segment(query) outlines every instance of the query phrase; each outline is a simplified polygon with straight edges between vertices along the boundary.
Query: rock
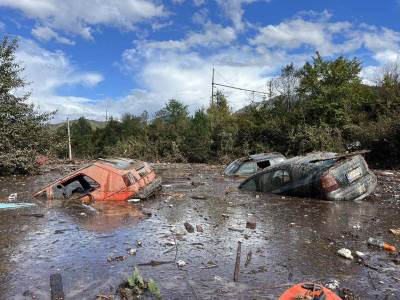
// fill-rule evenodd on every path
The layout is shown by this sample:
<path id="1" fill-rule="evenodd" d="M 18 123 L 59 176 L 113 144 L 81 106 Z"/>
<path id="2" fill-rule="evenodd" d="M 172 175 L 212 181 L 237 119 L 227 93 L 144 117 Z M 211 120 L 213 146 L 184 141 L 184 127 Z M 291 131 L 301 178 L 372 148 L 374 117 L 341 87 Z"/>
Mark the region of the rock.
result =
<path id="1" fill-rule="evenodd" d="M 353 258 L 352 254 L 350 250 L 346 248 L 339 249 L 337 253 L 341 256 L 347 259 L 348 259 L 352 260 L 354 257 Z"/>
<path id="2" fill-rule="evenodd" d="M 225 214 L 222 214 L 222 217 L 227 219 L 228 217 L 229 219 L 229 215 Z"/>
<path id="3" fill-rule="evenodd" d="M 364 253 L 359 251 L 355 251 L 355 255 L 360 258 L 363 258 L 367 255 Z"/>
<path id="4" fill-rule="evenodd" d="M 196 227 L 197 232 L 203 232 L 203 229 L 201 225 L 199 224 L 197 224 Z"/>
<path id="5" fill-rule="evenodd" d="M 142 241 L 139 240 L 136 242 L 138 247 L 141 247 L 142 245 Z"/>
<path id="6" fill-rule="evenodd" d="M 186 262 L 182 260 L 178 260 L 177 262 L 178 268 L 181 268 L 185 266 L 186 264 Z"/>
<path id="7" fill-rule="evenodd" d="M 189 233 L 193 233 L 194 231 L 194 229 L 193 224 L 192 226 L 189 222 L 185 222 L 184 225 L 186 229 Z"/>
<path id="8" fill-rule="evenodd" d="M 253 229 L 253 230 L 256 229 L 256 220 L 254 216 L 250 216 L 252 217 L 249 217 L 246 223 L 246 228 Z"/>
<path id="9" fill-rule="evenodd" d="M 133 255 L 131 256 L 136 255 L 137 251 L 138 250 L 134 248 L 130 248 L 128 251 L 129 255 Z"/>

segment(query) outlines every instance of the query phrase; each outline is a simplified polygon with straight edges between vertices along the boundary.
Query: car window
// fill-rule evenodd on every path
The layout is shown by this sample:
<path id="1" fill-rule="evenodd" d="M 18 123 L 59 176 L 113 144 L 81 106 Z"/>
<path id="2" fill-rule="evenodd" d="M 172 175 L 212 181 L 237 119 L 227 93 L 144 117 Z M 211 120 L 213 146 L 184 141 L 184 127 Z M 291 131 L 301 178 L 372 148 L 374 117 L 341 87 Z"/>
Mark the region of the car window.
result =
<path id="1" fill-rule="evenodd" d="M 53 193 L 55 198 L 64 198 L 68 199 L 73 198 L 79 198 L 84 195 L 96 189 L 100 186 L 96 181 L 89 177 L 81 174 L 66 181 L 56 185 L 53 189 Z"/>
<path id="2" fill-rule="evenodd" d="M 259 178 L 255 178 L 251 179 L 245 182 L 241 187 L 242 188 L 249 191 L 256 191 L 257 189 L 256 180 Z"/>
<path id="3" fill-rule="evenodd" d="M 226 175 L 230 175 L 234 174 L 237 169 L 238 169 L 240 165 L 238 161 L 237 160 L 235 161 L 230 164 L 225 168 L 224 172 Z"/>
<path id="4" fill-rule="evenodd" d="M 257 166 L 255 162 L 251 161 L 247 162 L 246 162 L 241 165 L 236 173 L 238 175 L 249 175 L 254 174 L 257 170 Z"/>
<path id="5" fill-rule="evenodd" d="M 286 170 L 276 170 L 270 172 L 264 173 L 260 175 L 260 190 L 263 192 L 270 192 L 274 190 L 278 189 L 284 186 L 290 182 L 290 175 L 288 171 Z"/>

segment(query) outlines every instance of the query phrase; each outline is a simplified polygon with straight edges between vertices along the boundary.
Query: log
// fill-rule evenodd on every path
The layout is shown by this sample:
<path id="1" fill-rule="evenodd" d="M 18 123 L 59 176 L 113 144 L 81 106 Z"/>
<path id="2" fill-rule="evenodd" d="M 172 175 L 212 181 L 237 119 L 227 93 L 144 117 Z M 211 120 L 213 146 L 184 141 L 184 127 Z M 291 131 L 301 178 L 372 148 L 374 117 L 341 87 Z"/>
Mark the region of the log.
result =
<path id="1" fill-rule="evenodd" d="M 240 265 L 241 249 L 241 241 L 238 241 L 237 253 L 236 258 L 234 274 L 233 280 L 235 281 L 233 282 L 238 282 L 239 280 Z"/>

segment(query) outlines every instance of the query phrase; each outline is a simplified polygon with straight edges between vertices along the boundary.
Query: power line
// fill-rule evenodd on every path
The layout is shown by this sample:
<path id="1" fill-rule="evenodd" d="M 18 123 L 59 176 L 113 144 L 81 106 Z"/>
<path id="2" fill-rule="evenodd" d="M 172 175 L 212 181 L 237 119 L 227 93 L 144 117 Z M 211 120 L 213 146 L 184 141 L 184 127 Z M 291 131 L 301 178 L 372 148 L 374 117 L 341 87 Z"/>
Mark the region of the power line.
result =
<path id="1" fill-rule="evenodd" d="M 232 86 L 221 84 L 215 83 L 214 81 L 213 85 L 225 87 L 235 89 L 249 92 L 254 93 L 265 95 L 268 95 L 266 94 L 268 93 L 264 92 L 253 90 L 243 88 Z"/>

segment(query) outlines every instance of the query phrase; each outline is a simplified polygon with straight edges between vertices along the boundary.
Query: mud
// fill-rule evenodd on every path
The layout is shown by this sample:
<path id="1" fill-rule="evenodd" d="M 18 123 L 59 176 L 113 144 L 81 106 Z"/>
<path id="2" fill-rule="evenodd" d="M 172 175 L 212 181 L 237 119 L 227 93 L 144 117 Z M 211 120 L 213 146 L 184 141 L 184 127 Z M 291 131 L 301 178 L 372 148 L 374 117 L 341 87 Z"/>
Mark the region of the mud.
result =
<path id="1" fill-rule="evenodd" d="M 50 274 L 61 273 L 66 299 L 96 299 L 96 295 L 115 295 L 118 287 L 137 265 L 144 277 L 154 279 L 160 289 L 164 299 L 276 299 L 290 285 L 305 281 L 325 283 L 333 279 L 338 280 L 341 288 L 347 288 L 364 299 L 400 299 L 400 268 L 398 255 L 367 247 L 368 237 L 376 237 L 400 247 L 400 238 L 390 233 L 389 228 L 400 228 L 400 173 L 389 174 L 378 172 L 379 185 L 375 194 L 360 202 L 334 202 L 243 192 L 236 189 L 239 181 L 221 176 L 222 167 L 199 165 L 160 164 L 155 166 L 157 173 L 163 177 L 164 191 L 153 199 L 138 203 L 98 203 L 93 208 L 84 208 L 55 201 L 47 202 L 32 199 L 31 194 L 41 186 L 67 173 L 70 169 L 66 167 L 53 169 L 41 176 L 0 178 L 0 201 L 5 201 L 10 193 L 18 193 L 18 202 L 32 202 L 36 204 L 34 208 L 0 211 L 0 299 L 50 299 L 49 282 Z M 364 252 L 367 256 L 364 262 L 347 260 L 336 255 L 339 248 Z M 233 282 L 237 243 L 242 240 L 239 282 Z M 186 221 L 195 227 L 200 224 L 203 232 L 188 233 L 184 225 Z M 255 229 L 245 228 L 249 218 L 255 223 Z M 108 257 L 126 256 L 124 260 L 109 261 Z M 179 268 L 176 262 L 181 259 L 187 264 Z M 136 255 L 128 255 L 131 248 L 137 249 Z"/>

